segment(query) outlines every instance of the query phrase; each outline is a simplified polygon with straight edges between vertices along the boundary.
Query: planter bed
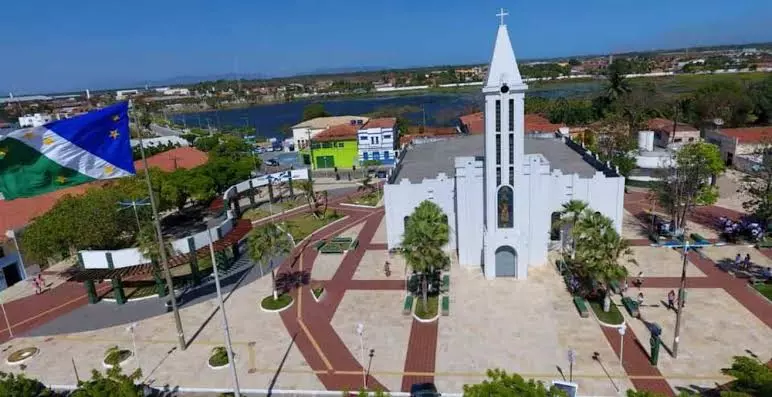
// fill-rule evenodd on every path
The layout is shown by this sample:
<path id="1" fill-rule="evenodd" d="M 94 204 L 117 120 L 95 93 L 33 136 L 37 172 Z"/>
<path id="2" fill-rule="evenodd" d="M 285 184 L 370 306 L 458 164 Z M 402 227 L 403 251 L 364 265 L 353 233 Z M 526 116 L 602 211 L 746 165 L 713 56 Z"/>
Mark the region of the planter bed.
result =
<path id="1" fill-rule="evenodd" d="M 228 367 L 230 363 L 227 356 L 227 350 L 223 346 L 218 346 L 213 349 L 207 361 L 208 366 L 212 369 L 216 370 Z"/>
<path id="2" fill-rule="evenodd" d="M 6 365 L 19 365 L 27 361 L 32 358 L 39 353 L 39 349 L 35 347 L 29 347 L 21 349 L 15 351 L 8 356 L 6 360 Z"/>
<path id="3" fill-rule="evenodd" d="M 121 366 L 130 360 L 134 355 L 132 351 L 124 349 L 119 349 L 116 345 L 116 347 L 109 349 L 106 353 L 102 363 L 103 367 L 108 368 L 112 368 L 117 365 Z"/>
<path id="4" fill-rule="evenodd" d="M 262 300 L 260 305 L 262 310 L 268 312 L 280 312 L 290 308 L 294 301 L 290 295 L 286 294 L 278 295 L 278 299 L 274 300 L 272 294 Z"/>
<path id="5" fill-rule="evenodd" d="M 609 312 L 603 312 L 603 301 L 593 301 L 595 300 L 589 302 L 592 309 L 597 319 L 602 325 L 612 327 L 617 327 L 624 323 L 624 317 L 616 305 L 612 301 L 611 303 Z"/>
<path id="6" fill-rule="evenodd" d="M 414 306 L 414 316 L 418 321 L 425 322 L 432 322 L 437 320 L 439 316 L 439 303 L 440 297 L 435 295 L 436 296 L 429 296 L 427 300 L 426 311 L 423 310 L 423 305 L 421 297 L 417 297 Z"/>

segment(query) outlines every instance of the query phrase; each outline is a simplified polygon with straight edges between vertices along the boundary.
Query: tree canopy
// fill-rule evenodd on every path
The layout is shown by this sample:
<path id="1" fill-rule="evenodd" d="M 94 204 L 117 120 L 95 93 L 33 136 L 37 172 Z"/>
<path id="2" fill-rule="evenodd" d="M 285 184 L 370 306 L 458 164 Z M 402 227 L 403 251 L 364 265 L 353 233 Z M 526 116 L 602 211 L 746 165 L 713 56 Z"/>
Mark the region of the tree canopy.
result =
<path id="1" fill-rule="evenodd" d="M 510 374 L 503 370 L 499 369 L 487 370 L 487 379 L 480 383 L 476 384 L 467 384 L 463 386 L 463 391 L 464 397 L 564 397 L 565 393 L 553 386 L 547 387 L 542 381 L 526 380 L 518 374 L 514 373 Z"/>
<path id="2" fill-rule="evenodd" d="M 144 397 L 143 384 L 135 384 L 141 377 L 142 372 L 138 369 L 128 375 L 123 373 L 120 366 L 115 366 L 107 371 L 105 375 L 96 370 L 92 370 L 92 376 L 89 380 L 79 382 L 77 389 L 71 393 L 71 397 Z"/>
<path id="3" fill-rule="evenodd" d="M 447 216 L 438 205 L 425 199 L 406 220 L 401 249 L 408 266 L 420 274 L 421 281 L 420 286 L 420 292 L 422 296 L 422 302 L 425 311 L 428 298 L 429 282 L 436 279 L 433 276 L 434 272 L 447 266 L 450 262 L 450 257 L 444 252 L 444 247 L 449 241 L 449 228 Z"/>
<path id="4" fill-rule="evenodd" d="M 314 103 L 305 106 L 303 110 L 301 122 L 319 117 L 326 117 L 331 115 L 326 112 L 323 104 L 319 103 Z"/>
<path id="5" fill-rule="evenodd" d="M 0 396 L 29 397 L 51 397 L 56 396 L 56 393 L 49 389 L 38 380 L 28 378 L 23 374 L 17 374 L 0 372 Z"/>

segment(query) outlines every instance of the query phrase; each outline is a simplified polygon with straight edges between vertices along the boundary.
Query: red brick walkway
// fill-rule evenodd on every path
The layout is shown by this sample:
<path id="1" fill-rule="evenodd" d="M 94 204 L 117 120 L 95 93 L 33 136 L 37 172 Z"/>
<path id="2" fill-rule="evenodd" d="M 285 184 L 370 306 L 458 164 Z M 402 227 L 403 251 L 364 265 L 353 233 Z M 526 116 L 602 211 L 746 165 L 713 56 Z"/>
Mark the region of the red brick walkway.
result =
<path id="1" fill-rule="evenodd" d="M 425 374 L 434 373 L 435 367 L 437 340 L 438 342 L 438 322 L 426 323 L 422 323 L 413 319 L 404 370 L 405 374 L 402 381 L 402 392 L 409 392 L 412 384 L 430 382 L 434 381 L 433 375 L 423 375 Z"/>
<path id="2" fill-rule="evenodd" d="M 0 310 L 0 344 L 11 339 L 6 325 L 10 322 L 13 335 L 18 336 L 51 320 L 86 305 L 88 301 L 85 288 L 81 283 L 73 282 L 66 282 L 40 295 L 32 295 L 3 304 L 8 317 L 8 323 Z M 110 283 L 104 283 L 97 286 L 97 294 L 104 294 L 111 289 Z"/>
<path id="3" fill-rule="evenodd" d="M 657 367 L 652 366 L 649 362 L 648 355 L 641 344 L 648 343 L 648 340 L 640 341 L 635 335 L 632 328 L 628 327 L 624 337 L 624 347 L 623 366 L 628 376 L 633 376 L 652 377 L 650 378 L 632 378 L 631 381 L 637 390 L 644 390 L 663 394 L 667 396 L 675 396 L 675 394 Z M 619 358 L 620 350 L 620 336 L 618 331 L 614 328 L 605 327 L 601 326 L 602 331 L 607 340 L 615 353 Z"/>

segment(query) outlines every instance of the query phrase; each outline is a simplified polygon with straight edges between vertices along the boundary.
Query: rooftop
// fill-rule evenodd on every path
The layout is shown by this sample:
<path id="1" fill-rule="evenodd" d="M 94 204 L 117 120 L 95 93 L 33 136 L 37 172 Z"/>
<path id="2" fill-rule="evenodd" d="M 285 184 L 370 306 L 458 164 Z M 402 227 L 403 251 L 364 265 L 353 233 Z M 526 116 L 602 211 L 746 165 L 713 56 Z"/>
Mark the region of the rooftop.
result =
<path id="1" fill-rule="evenodd" d="M 772 143 L 772 126 L 765 126 L 761 127 L 736 128 L 726 129 L 721 129 L 720 133 L 726 136 L 738 139 L 739 143 L 757 143 L 768 142 Z"/>
<path id="2" fill-rule="evenodd" d="M 533 133 L 556 132 L 561 128 L 566 127 L 564 123 L 554 124 L 544 117 L 537 114 L 526 114 L 524 117 L 524 123 L 525 133 Z M 459 117 L 466 133 L 471 134 L 483 134 L 485 129 L 484 114 L 483 112 L 478 112 Z"/>
<path id="3" fill-rule="evenodd" d="M 342 124 L 329 127 L 312 138 L 314 142 L 342 140 L 355 140 L 360 126 L 347 124 Z"/>
<path id="4" fill-rule="evenodd" d="M 392 117 L 393 118 L 377 118 L 371 119 L 362 127 L 363 129 L 372 128 L 392 128 L 395 126 L 397 119 Z"/>
<path id="5" fill-rule="evenodd" d="M 654 131 L 658 131 L 669 132 L 673 131 L 673 127 L 674 121 L 672 120 L 661 118 L 654 118 L 647 121 L 647 126 L 650 130 Z M 682 123 L 676 123 L 676 132 L 685 132 L 689 131 L 694 132 L 699 131 L 698 129 L 688 124 Z"/>
<path id="6" fill-rule="evenodd" d="M 16 199 L 9 201 L 0 200 L 0 231 L 20 228 L 29 223 L 32 219 L 49 211 L 56 203 L 60 199 L 67 195 L 79 195 L 85 193 L 88 189 L 107 185 L 110 181 L 97 181 L 93 182 L 58 190 L 34 197 Z M 177 168 L 192 168 L 206 163 L 207 159 L 206 154 L 194 148 L 185 147 L 172 150 L 152 156 L 147 159 L 151 168 L 157 167 L 165 171 L 172 171 Z M 133 162 L 137 171 L 142 169 L 142 161 Z M 0 237 L 0 242 L 6 238 L 4 232 Z"/>
<path id="7" fill-rule="evenodd" d="M 439 173 L 444 173 L 449 177 L 455 176 L 455 157 L 465 156 L 472 157 L 484 156 L 484 135 L 467 135 L 414 145 L 400 162 L 401 166 L 394 180 L 396 184 L 403 179 L 408 179 L 414 183 L 419 183 L 425 179 L 435 179 Z M 575 173 L 582 177 L 592 177 L 597 172 L 596 168 L 584 160 L 579 154 L 564 143 L 561 138 L 537 136 L 529 136 L 524 139 L 524 154 L 542 154 L 549 162 L 552 170 L 559 169 L 565 174 L 571 174 Z"/>
<path id="8" fill-rule="evenodd" d="M 303 128 L 322 129 L 337 125 L 350 124 L 351 120 L 362 120 L 362 124 L 366 124 L 370 118 L 360 116 L 344 115 L 340 116 L 320 117 L 304 121 L 291 127 L 294 128 Z"/>

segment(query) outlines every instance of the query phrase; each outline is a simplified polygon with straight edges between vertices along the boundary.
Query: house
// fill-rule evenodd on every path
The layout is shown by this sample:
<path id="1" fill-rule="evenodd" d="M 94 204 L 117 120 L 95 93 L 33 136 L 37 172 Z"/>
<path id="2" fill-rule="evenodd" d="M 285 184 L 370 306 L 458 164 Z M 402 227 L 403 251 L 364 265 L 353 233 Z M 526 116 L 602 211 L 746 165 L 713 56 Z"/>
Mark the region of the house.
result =
<path id="1" fill-rule="evenodd" d="M 684 123 L 677 123 L 672 120 L 661 118 L 654 118 L 647 121 L 647 129 L 654 132 L 654 145 L 663 148 L 676 148 L 688 143 L 695 142 L 700 140 L 700 133 L 699 129 Z"/>
<path id="2" fill-rule="evenodd" d="M 48 114 L 34 113 L 36 114 L 20 116 L 18 120 L 20 127 L 24 128 L 27 127 L 37 127 L 49 123 L 55 119 L 52 116 Z"/>
<path id="3" fill-rule="evenodd" d="M 711 125 L 704 128 L 705 140 L 718 146 L 722 157 L 727 166 L 733 166 L 744 171 L 750 171 L 762 161 L 758 153 L 758 151 L 764 147 L 772 144 L 772 126 L 722 129 L 714 125 Z"/>
<path id="4" fill-rule="evenodd" d="M 292 126 L 292 138 L 295 150 L 300 150 L 306 148 L 308 141 L 329 127 L 346 124 L 350 124 L 353 121 L 360 126 L 364 125 L 369 119 L 366 117 L 344 115 L 346 116 L 342 116 L 320 117 L 304 121 Z"/>
<path id="5" fill-rule="evenodd" d="M 368 161 L 373 161 L 383 165 L 393 166 L 396 162 L 397 152 L 396 147 L 399 137 L 399 132 L 396 126 L 396 118 L 378 118 L 369 120 L 358 132 L 358 158 L 359 164 L 364 164 Z"/>
<path id="6" fill-rule="evenodd" d="M 116 100 L 120 100 L 134 96 L 139 94 L 139 90 L 135 89 L 131 89 L 129 90 L 117 90 L 116 93 Z"/>
<path id="7" fill-rule="evenodd" d="M 505 277 L 525 280 L 533 268 L 549 266 L 548 253 L 551 245 L 559 246 L 564 233 L 553 227 L 563 204 L 571 200 L 586 201 L 590 208 L 608 217 L 619 234 L 622 228 L 625 178 L 595 158 L 582 147 L 563 134 L 538 133 L 539 130 L 560 130 L 562 126 L 530 124 L 531 133 L 525 134 L 524 96 L 528 88 L 521 77 L 506 25 L 502 23 L 498 28 L 490 66 L 482 89 L 484 112 L 482 134 L 466 134 L 419 144 L 415 142 L 407 150 L 384 187 L 385 219 L 388 250 L 401 246 L 407 222 L 417 206 L 426 200 L 435 203 L 444 213 L 450 232 L 447 249 L 455 251 L 459 265 L 467 270 L 482 273 L 486 279 Z"/>
<path id="8" fill-rule="evenodd" d="M 306 144 L 306 148 L 301 150 L 301 155 L 303 164 L 311 165 L 311 169 L 330 168 L 342 168 L 351 169 L 359 165 L 359 155 L 357 142 L 358 132 L 361 125 L 354 121 L 353 123 L 336 125 L 329 127 L 312 137 L 310 146 Z"/>
<path id="9" fill-rule="evenodd" d="M 567 128 L 564 123 L 556 124 L 552 123 L 543 116 L 536 114 L 526 114 L 524 117 L 525 134 L 536 133 L 557 133 L 563 128 Z M 462 133 L 470 135 L 483 134 L 485 126 L 484 112 L 478 112 L 459 117 L 459 127 Z"/>

